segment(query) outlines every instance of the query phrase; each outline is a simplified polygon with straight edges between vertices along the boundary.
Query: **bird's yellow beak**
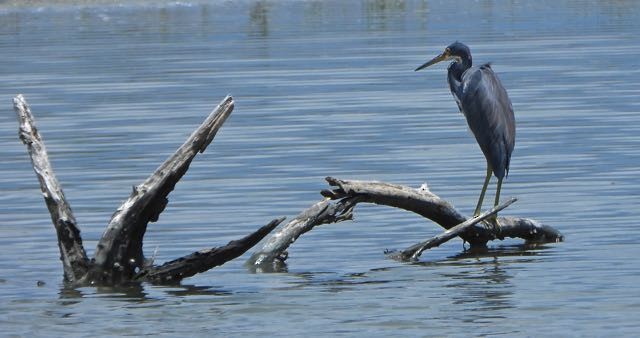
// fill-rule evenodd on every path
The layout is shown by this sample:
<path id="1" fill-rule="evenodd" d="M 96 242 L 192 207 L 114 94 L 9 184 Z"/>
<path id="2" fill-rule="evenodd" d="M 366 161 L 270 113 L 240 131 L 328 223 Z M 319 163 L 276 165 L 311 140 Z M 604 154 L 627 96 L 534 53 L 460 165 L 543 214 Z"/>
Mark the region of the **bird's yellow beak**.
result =
<path id="1" fill-rule="evenodd" d="M 418 71 L 437 63 L 445 60 L 449 59 L 450 55 L 450 53 L 448 49 L 447 48 L 444 52 L 427 62 L 415 69 L 415 71 Z"/>

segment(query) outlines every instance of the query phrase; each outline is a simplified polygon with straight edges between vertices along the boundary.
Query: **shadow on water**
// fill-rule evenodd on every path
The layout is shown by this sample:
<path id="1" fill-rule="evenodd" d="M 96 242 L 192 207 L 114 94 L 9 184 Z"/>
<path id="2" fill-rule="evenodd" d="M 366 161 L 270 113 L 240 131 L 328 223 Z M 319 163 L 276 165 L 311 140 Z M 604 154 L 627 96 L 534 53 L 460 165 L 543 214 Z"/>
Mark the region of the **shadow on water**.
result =
<path id="1" fill-rule="evenodd" d="M 269 4 L 265 2 L 259 1 L 253 4 L 252 4 L 249 10 L 250 26 L 250 35 L 258 37 L 265 37 L 269 36 Z"/>
<path id="2" fill-rule="evenodd" d="M 343 274 L 338 276 L 333 272 L 302 272 L 290 274 L 298 279 L 282 289 L 291 290 L 304 289 L 310 287 L 318 287 L 326 292 L 335 293 L 352 290 L 357 290 L 365 286 L 381 285 L 395 282 L 392 277 L 388 278 L 380 278 L 383 276 L 370 276 L 376 270 L 371 270 L 367 272 Z"/>
<path id="3" fill-rule="evenodd" d="M 371 269 L 365 272 L 357 272 L 338 275 L 333 271 L 314 271 L 288 272 L 286 264 L 279 265 L 279 269 L 261 273 L 281 273 L 294 277 L 293 281 L 285 286 L 277 289 L 296 290 L 319 286 L 328 292 L 337 292 L 353 290 L 363 286 L 381 285 L 398 282 L 398 276 L 406 273 L 395 274 L 398 269 L 405 269 L 409 266 L 428 268 L 433 273 L 450 280 L 445 286 L 461 292 L 453 298 L 459 303 L 478 302 L 485 307 L 498 308 L 509 306 L 506 302 L 510 294 L 510 280 L 514 267 L 509 265 L 514 261 L 504 261 L 510 257 L 519 257 L 516 263 L 534 263 L 540 259 L 534 258 L 551 246 L 522 244 L 470 250 L 442 259 L 414 262 L 392 266 Z M 235 293 L 231 290 L 219 289 L 209 286 L 183 284 L 162 286 L 145 283 L 130 283 L 122 286 L 89 288 L 75 288 L 67 286 L 60 289 L 59 296 L 64 305 L 75 304 L 88 297 L 102 297 L 129 302 L 143 302 L 156 300 L 164 295 L 177 297 L 200 296 L 228 296 Z"/>
<path id="4" fill-rule="evenodd" d="M 162 286 L 143 283 L 129 283 L 125 285 L 106 287 L 87 288 L 87 289 L 65 286 L 60 289 L 59 298 L 62 302 L 62 305 L 70 305 L 78 303 L 84 298 L 91 297 L 104 297 L 113 300 L 119 300 L 127 302 L 134 302 L 141 303 L 149 301 L 157 300 L 158 296 L 151 295 L 159 290 L 163 294 L 173 297 L 204 296 L 227 296 L 232 294 L 232 291 L 217 289 L 211 286 L 202 286 L 185 284 Z"/>
<path id="5" fill-rule="evenodd" d="M 522 269 L 515 264 L 537 263 L 541 260 L 536 257 L 551 246 L 545 245 L 521 244 L 489 248 L 483 248 L 470 250 L 448 257 L 444 260 L 414 262 L 412 265 L 436 270 L 441 277 L 450 281 L 443 286 L 450 290 L 449 294 L 453 304 L 461 305 L 477 314 L 464 319 L 473 323 L 477 320 L 485 320 L 489 318 L 507 318 L 494 311 L 514 308 L 513 300 L 515 289 L 512 280 L 517 270 Z"/>
<path id="6" fill-rule="evenodd" d="M 490 248 L 468 250 L 452 256 L 431 261 L 421 261 L 387 267 L 376 268 L 363 272 L 343 274 L 336 276 L 336 272 L 322 271 L 287 272 L 286 264 L 280 265 L 281 270 L 272 272 L 286 273 L 295 277 L 296 281 L 285 287 L 285 289 L 301 289 L 309 287 L 322 287 L 329 292 L 337 292 L 356 289 L 362 286 L 380 285 L 397 282 L 401 280 L 398 276 L 407 276 L 406 272 L 396 273 L 398 269 L 405 269 L 409 266 L 428 268 L 430 273 L 434 273 L 451 281 L 444 285 L 449 288 L 457 289 L 456 302 L 461 304 L 466 302 L 481 303 L 481 308 L 505 308 L 510 306 L 507 301 L 512 292 L 510 280 L 518 268 L 513 263 L 523 264 L 540 262 L 538 256 L 552 246 L 548 245 L 525 244 L 519 244 Z"/>

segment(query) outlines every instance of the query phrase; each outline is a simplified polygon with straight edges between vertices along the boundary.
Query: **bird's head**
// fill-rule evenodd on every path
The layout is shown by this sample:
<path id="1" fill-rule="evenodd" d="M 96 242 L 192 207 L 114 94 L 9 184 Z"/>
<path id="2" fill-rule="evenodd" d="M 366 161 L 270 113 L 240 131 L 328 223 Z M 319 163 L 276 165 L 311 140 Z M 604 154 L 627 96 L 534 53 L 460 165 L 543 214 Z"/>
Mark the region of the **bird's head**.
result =
<path id="1" fill-rule="evenodd" d="M 468 61 L 471 65 L 471 56 L 470 49 L 464 44 L 460 42 L 456 41 L 445 48 L 445 49 L 442 53 L 415 69 L 415 71 L 418 71 L 437 63 L 442 61 L 453 60 L 456 62 L 463 62 Z"/>

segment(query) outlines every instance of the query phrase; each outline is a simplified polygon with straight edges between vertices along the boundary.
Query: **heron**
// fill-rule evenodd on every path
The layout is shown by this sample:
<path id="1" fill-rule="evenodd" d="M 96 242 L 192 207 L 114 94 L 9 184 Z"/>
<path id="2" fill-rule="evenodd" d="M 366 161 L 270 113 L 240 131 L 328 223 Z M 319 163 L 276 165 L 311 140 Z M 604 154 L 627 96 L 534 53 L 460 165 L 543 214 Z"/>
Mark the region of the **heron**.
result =
<path id="1" fill-rule="evenodd" d="M 445 48 L 442 53 L 414 70 L 418 71 L 442 61 L 453 60 L 448 67 L 447 78 L 450 90 L 460 111 L 464 115 L 469 126 L 486 159 L 487 169 L 481 193 L 474 213 L 474 217 L 480 214 L 486 191 L 493 173 L 497 179 L 497 185 L 494 206 L 498 206 L 503 179 L 508 175 L 511 155 L 514 148 L 516 131 L 515 120 L 512 104 L 503 85 L 489 63 L 476 67 L 472 67 L 472 57 L 469 47 L 462 43 L 456 41 Z M 500 230 L 496 214 L 491 220 L 495 227 Z"/>

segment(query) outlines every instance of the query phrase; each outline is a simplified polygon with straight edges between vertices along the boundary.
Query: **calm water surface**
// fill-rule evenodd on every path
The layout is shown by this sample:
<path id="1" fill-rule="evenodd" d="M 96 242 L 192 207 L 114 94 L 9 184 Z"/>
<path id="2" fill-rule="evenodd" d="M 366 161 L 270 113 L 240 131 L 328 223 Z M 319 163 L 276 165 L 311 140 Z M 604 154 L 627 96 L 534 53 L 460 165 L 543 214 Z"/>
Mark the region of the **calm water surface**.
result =
<path id="1" fill-rule="evenodd" d="M 224 336 L 341 336 L 387 335 L 406 336 L 634 336 L 640 329 L 639 253 L 640 150 L 640 3 L 633 1 L 368 1 L 138 1 L 0 2 L 0 190 L 0 336 L 107 336 L 111 335 Z M 420 263 L 404 264 L 385 258 L 383 250 L 403 248 L 437 233 L 439 228 L 412 214 L 377 206 L 360 205 L 355 221 L 323 226 L 303 236 L 291 249 L 287 273 L 252 274 L 242 265 L 248 255 L 170 288 L 145 285 L 128 289 L 64 288 L 55 234 L 24 148 L 19 142 L 11 100 L 18 92 L 26 95 L 47 145 L 55 169 L 80 224 L 86 248 L 91 254 L 112 212 L 145 177 L 179 145 L 227 93 L 236 97 L 236 109 L 205 154 L 199 156 L 170 198 L 171 202 L 159 221 L 149 227 L 144 248 L 160 262 L 235 239 L 280 216 L 292 217 L 319 199 L 325 176 L 380 180 L 415 186 L 427 181 L 431 189 L 467 213 L 473 212 L 484 174 L 484 160 L 446 86 L 446 64 L 416 74 L 413 69 L 457 39 L 470 45 L 476 62 L 493 62 L 513 101 L 518 125 L 518 138 L 503 196 L 517 196 L 519 201 L 503 213 L 534 218 L 559 228 L 566 236 L 566 242 L 525 249 L 518 240 L 495 243 L 488 255 L 463 255 L 461 241 L 453 241 L 424 255 Z"/>

